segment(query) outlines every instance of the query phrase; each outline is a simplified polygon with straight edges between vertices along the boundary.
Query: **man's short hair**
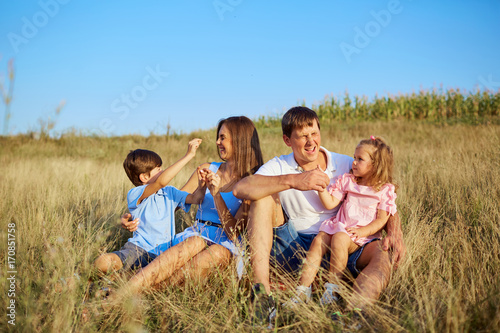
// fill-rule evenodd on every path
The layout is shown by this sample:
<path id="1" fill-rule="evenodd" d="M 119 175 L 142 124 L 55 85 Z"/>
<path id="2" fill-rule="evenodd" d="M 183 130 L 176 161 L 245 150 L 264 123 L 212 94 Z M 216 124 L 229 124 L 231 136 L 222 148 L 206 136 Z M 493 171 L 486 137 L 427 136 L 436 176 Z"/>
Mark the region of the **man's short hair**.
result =
<path id="1" fill-rule="evenodd" d="M 293 107 L 286 112 L 282 119 L 282 130 L 283 134 L 290 138 L 291 134 L 294 129 L 301 129 L 307 126 L 309 127 L 314 125 L 314 121 L 316 121 L 318 125 L 318 128 L 320 128 L 319 120 L 316 112 L 306 107 L 300 106 L 296 106 L 298 107 Z"/>
<path id="2" fill-rule="evenodd" d="M 144 173 L 149 174 L 153 169 L 162 165 L 162 161 L 159 155 L 153 151 L 141 149 L 131 150 L 122 164 L 128 177 L 135 186 L 143 185 L 143 183 L 140 179 L 140 174 Z"/>

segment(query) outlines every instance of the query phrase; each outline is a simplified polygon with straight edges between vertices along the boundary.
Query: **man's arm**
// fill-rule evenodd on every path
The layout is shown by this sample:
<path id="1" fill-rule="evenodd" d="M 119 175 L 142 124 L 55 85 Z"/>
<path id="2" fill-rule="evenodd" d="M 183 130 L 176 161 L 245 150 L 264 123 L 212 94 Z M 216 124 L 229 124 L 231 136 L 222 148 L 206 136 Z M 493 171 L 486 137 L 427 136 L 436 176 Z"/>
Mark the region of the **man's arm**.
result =
<path id="1" fill-rule="evenodd" d="M 258 200 L 282 191 L 290 189 L 295 189 L 303 191 L 313 190 L 320 191 L 325 190 L 329 183 L 329 177 L 323 172 L 314 168 L 314 170 L 306 171 L 299 174 L 291 174 L 275 176 L 252 175 L 244 178 L 238 182 L 233 190 L 233 195 L 240 199 L 253 200 Z"/>
<path id="2" fill-rule="evenodd" d="M 401 224 L 400 220 L 399 213 L 397 213 L 388 219 L 385 229 L 387 233 L 386 237 L 382 240 L 382 250 L 387 251 L 392 250 L 393 254 L 392 256 L 392 260 L 394 264 L 394 268 L 397 268 L 399 262 L 401 262 L 404 257 L 406 252 L 406 248 L 403 241 L 403 236 L 401 228 Z"/>

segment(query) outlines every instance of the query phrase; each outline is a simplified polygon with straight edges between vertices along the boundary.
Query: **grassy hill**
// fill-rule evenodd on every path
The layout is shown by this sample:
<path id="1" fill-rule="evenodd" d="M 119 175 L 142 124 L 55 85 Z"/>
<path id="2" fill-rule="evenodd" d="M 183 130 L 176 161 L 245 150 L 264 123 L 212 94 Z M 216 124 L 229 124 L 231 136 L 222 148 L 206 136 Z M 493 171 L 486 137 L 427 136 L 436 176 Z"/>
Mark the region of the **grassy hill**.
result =
<path id="1" fill-rule="evenodd" d="M 0 274 L 3 281 L 14 274 L 15 288 L 7 282 L 0 286 L 2 295 L 9 295 L 9 289 L 14 289 L 15 296 L 2 297 L 1 305 L 4 310 L 15 299 L 15 326 L 7 324 L 10 317 L 3 315 L 0 320 L 1 330 L 35 332 L 48 331 L 206 331 L 210 332 L 252 330 L 246 317 L 249 280 L 237 281 L 234 265 L 201 283 L 189 281 L 182 287 L 170 287 L 161 291 L 151 291 L 126 303 L 119 309 L 97 311 L 87 321 L 81 320 L 84 307 L 98 308 L 98 300 L 92 299 L 83 304 L 92 262 L 101 252 L 119 249 L 129 235 L 119 227 L 119 217 L 126 209 L 126 194 L 131 185 L 120 165 L 129 150 L 139 148 L 150 149 L 159 152 L 167 166 L 184 154 L 189 138 L 200 137 L 204 140 L 195 159 L 173 181 L 174 186 L 181 187 L 199 163 L 218 160 L 215 145 L 215 132 L 211 130 L 182 135 L 142 137 L 136 136 L 106 138 L 66 135 L 57 140 L 44 136 L 37 140 L 27 135 L 0 138 L 0 206 L 2 225 L 0 258 L 5 265 Z M 498 331 L 500 327 L 500 185 L 500 127 L 497 113 L 475 122 L 433 122 L 399 117 L 395 120 L 353 121 L 333 121 L 322 114 L 322 145 L 333 151 L 351 155 L 358 141 L 371 135 L 382 135 L 395 150 L 397 182 L 400 186 L 397 201 L 408 251 L 405 260 L 393 274 L 391 282 L 377 304 L 366 313 L 363 331 Z M 298 331 L 329 331 L 334 329 L 326 311 L 315 303 L 299 309 L 292 320 L 284 321 L 280 329 Z M 261 119 L 258 124 L 265 159 L 290 152 L 281 139 L 281 132 L 274 122 Z M 178 213 L 178 229 L 191 223 L 195 209 L 190 214 Z M 289 296 L 288 292 L 278 290 L 274 293 L 280 301 Z M 80 281 L 65 283 L 74 274 L 78 274 Z M 15 248 L 9 247 L 8 241 L 15 236 Z M 15 259 L 12 267 L 7 266 L 10 257 Z"/>

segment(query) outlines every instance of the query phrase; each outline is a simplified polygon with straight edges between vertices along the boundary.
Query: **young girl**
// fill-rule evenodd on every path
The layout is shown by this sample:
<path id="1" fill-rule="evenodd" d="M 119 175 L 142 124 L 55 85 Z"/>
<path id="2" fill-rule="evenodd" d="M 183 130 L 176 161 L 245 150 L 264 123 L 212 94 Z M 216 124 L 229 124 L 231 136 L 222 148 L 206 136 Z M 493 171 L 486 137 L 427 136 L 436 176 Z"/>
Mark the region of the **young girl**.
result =
<path id="1" fill-rule="evenodd" d="M 338 300 L 339 282 L 347 265 L 348 255 L 354 252 L 364 245 L 380 237 L 380 232 L 384 227 L 390 215 L 394 215 L 396 211 L 395 198 L 396 200 L 395 187 L 392 183 L 393 161 L 393 153 L 391 149 L 381 138 L 372 136 L 370 139 L 362 140 L 358 145 L 355 150 L 351 173 L 342 175 L 328 191 L 317 192 L 325 208 L 333 209 L 343 200 L 342 204 L 336 216 L 324 221 L 308 252 L 305 264 L 300 279 L 300 285 L 297 289 L 297 297 L 292 299 L 292 303 L 297 303 L 304 299 L 309 300 L 311 293 L 311 285 L 318 271 L 321 261 L 327 250 L 331 249 L 329 282 L 325 284 L 325 291 L 319 302 L 323 305 L 330 304 Z"/>

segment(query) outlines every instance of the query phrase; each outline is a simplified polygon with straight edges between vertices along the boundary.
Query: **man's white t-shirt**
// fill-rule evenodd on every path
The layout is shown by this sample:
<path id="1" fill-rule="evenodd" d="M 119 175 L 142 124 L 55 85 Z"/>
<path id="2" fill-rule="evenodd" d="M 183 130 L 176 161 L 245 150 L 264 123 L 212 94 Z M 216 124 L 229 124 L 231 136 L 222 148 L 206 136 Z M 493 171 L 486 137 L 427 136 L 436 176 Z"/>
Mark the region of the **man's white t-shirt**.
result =
<path id="1" fill-rule="evenodd" d="M 289 223 L 293 224 L 297 232 L 307 234 L 318 234 L 321 222 L 336 215 L 340 205 L 332 210 L 326 210 L 319 198 L 317 191 L 312 190 L 308 191 L 303 191 L 292 189 L 279 192 L 279 197 L 283 208 L 289 219 Z M 263 165 L 256 173 L 257 175 L 270 176 L 276 176 L 290 174 L 299 174 L 303 171 L 295 160 L 292 152 L 291 154 L 275 157 Z M 330 179 L 330 184 L 334 183 L 336 179 L 351 169 L 353 158 L 348 156 L 327 151 L 324 147 L 319 147 L 327 156 L 327 166 L 325 172 Z"/>

